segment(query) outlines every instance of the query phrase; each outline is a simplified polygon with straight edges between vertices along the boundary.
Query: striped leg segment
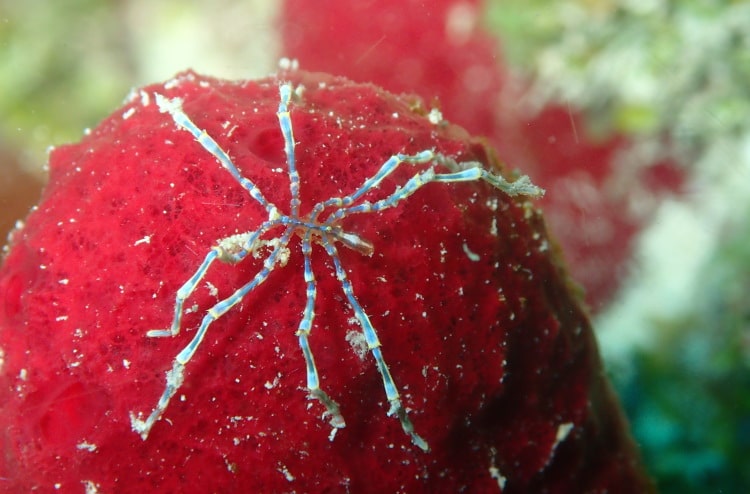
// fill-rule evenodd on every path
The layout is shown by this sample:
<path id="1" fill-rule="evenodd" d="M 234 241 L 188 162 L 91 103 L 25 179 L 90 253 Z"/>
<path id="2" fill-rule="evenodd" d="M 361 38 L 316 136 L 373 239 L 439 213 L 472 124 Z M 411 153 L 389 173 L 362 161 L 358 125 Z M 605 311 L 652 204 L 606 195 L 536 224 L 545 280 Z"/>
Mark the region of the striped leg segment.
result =
<path id="1" fill-rule="evenodd" d="M 347 216 L 355 214 L 375 212 L 394 207 L 401 201 L 407 198 L 428 182 L 434 181 L 435 173 L 432 167 L 413 176 L 404 186 L 399 188 L 389 196 L 373 203 L 366 201 L 355 206 L 340 208 L 331 213 L 325 222 L 326 225 L 333 224 Z"/>
<path id="2" fill-rule="evenodd" d="M 154 329 L 147 332 L 147 337 L 160 337 L 175 336 L 179 334 L 184 304 L 186 300 L 192 293 L 203 278 L 213 262 L 218 256 L 218 250 L 212 249 L 207 255 L 203 262 L 193 276 L 177 291 L 174 308 L 174 315 L 171 327 L 168 329 Z"/>
<path id="3" fill-rule="evenodd" d="M 490 173 L 479 164 L 477 166 L 471 167 L 458 172 L 441 174 L 436 174 L 432 180 L 433 182 L 451 183 L 482 180 L 501 191 L 511 196 L 516 196 L 523 195 L 531 197 L 540 197 L 544 195 L 544 190 L 532 184 L 528 176 L 525 175 L 512 182 L 508 181 L 501 176 Z"/>
<path id="4" fill-rule="evenodd" d="M 434 168 L 429 168 L 415 175 L 402 186 L 386 198 L 373 202 L 366 201 L 354 206 L 340 208 L 331 213 L 325 223 L 326 225 L 333 224 L 347 216 L 355 214 L 375 212 L 394 207 L 417 191 L 421 187 L 431 182 L 446 183 L 466 182 L 482 180 L 511 196 L 524 195 L 535 197 L 539 197 L 544 194 L 543 190 L 532 184 L 526 175 L 513 182 L 509 182 L 502 177 L 493 174 L 478 166 L 456 172 L 448 173 L 435 173 Z"/>
<path id="5" fill-rule="evenodd" d="M 145 421 L 140 419 L 134 414 L 130 414 L 132 428 L 145 440 L 154 424 L 159 418 L 183 383 L 185 366 L 191 360 L 204 338 L 210 325 L 237 304 L 250 292 L 265 281 L 273 269 L 279 258 L 281 252 L 287 245 L 294 231 L 293 227 L 288 227 L 279 242 L 265 260 L 262 268 L 251 281 L 244 285 L 230 296 L 219 302 L 207 311 L 198 330 L 192 340 L 178 354 L 174 360 L 172 369 L 166 373 L 166 387 L 155 408 Z"/>
<path id="6" fill-rule="evenodd" d="M 302 241 L 302 250 L 304 258 L 304 277 L 306 285 L 306 305 L 296 334 L 305 359 L 307 386 L 311 398 L 319 400 L 326 408 L 327 413 L 330 417 L 330 424 L 336 428 L 345 428 L 345 421 L 336 402 L 332 399 L 321 389 L 319 377 L 313 354 L 308 341 L 314 318 L 314 308 L 316 296 L 316 283 L 311 264 L 311 237 L 312 231 L 308 229 Z"/>
<path id="7" fill-rule="evenodd" d="M 297 218 L 299 214 L 300 199 L 299 194 L 300 180 L 298 172 L 296 168 L 295 147 L 292 124 L 290 114 L 288 107 L 292 93 L 292 86 L 288 83 L 280 85 L 280 100 L 277 115 L 284 140 L 284 148 L 287 159 L 288 171 L 291 195 L 290 209 L 292 218 Z"/>
<path id="8" fill-rule="evenodd" d="M 376 331 L 354 294 L 352 286 L 341 263 L 338 253 L 333 243 L 323 236 L 322 243 L 333 263 L 337 278 L 341 284 L 343 291 L 359 322 L 369 350 L 375 359 L 377 366 L 382 378 L 385 392 L 390 405 L 388 415 L 398 417 L 404 431 L 411 437 L 414 444 L 424 451 L 428 451 L 429 447 L 426 441 L 417 435 L 405 409 L 401 402 L 397 387 L 391 375 L 380 348 L 381 344 Z"/>
<path id="9" fill-rule="evenodd" d="M 407 163 L 418 164 L 427 163 L 434 159 L 434 152 L 427 150 L 413 155 L 408 155 L 400 154 L 394 155 L 383 164 L 376 174 L 366 180 L 359 189 L 353 193 L 343 197 L 333 198 L 327 200 L 316 204 L 311 213 L 311 220 L 316 221 L 320 213 L 327 207 L 335 207 L 340 208 L 349 206 L 355 202 L 368 192 L 378 187 L 383 180 L 388 176 L 402 163 Z"/>
<path id="10" fill-rule="evenodd" d="M 176 124 L 194 136 L 194 137 L 203 147 L 207 151 L 217 159 L 220 163 L 250 195 L 270 213 L 278 209 L 265 198 L 259 188 L 250 180 L 246 178 L 241 174 L 228 155 L 205 130 L 199 129 L 186 114 L 182 111 L 182 100 L 178 98 L 172 99 L 168 99 L 160 94 L 156 94 L 155 98 L 161 112 L 169 113 Z"/>
<path id="11" fill-rule="evenodd" d="M 214 260 L 218 259 L 223 262 L 236 263 L 242 260 L 247 254 L 253 250 L 255 244 L 261 235 L 279 223 L 278 221 L 267 221 L 262 224 L 260 228 L 250 235 L 248 237 L 244 245 L 235 250 L 230 250 L 230 248 L 221 244 L 212 248 L 202 263 L 193 275 L 177 292 L 175 301 L 173 322 L 169 329 L 155 329 L 147 332 L 147 336 L 152 337 L 160 337 L 175 336 L 179 334 L 185 301 L 193 292 L 204 277 Z"/>

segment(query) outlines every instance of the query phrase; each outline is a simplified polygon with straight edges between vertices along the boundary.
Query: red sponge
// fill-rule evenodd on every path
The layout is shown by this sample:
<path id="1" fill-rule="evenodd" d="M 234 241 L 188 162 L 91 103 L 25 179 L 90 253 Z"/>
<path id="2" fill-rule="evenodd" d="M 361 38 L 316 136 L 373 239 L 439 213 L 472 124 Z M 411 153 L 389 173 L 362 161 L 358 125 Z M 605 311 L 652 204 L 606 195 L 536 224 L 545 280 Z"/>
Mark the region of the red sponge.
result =
<path id="1" fill-rule="evenodd" d="M 499 168 L 491 151 L 460 128 L 443 122 L 414 96 L 398 98 L 372 86 L 325 75 L 291 71 L 260 81 L 227 82 L 191 73 L 133 92 L 127 103 L 77 144 L 55 149 L 50 158 L 50 181 L 40 204 L 14 236 L 0 273 L 0 490 L 10 492 L 306 492 L 645 492 L 650 490 L 602 372 L 588 322 L 557 261 L 539 213 L 522 193 L 535 191 Z M 337 404 L 347 426 L 334 429 L 322 400 L 308 399 L 306 362 L 297 333 L 303 320 L 312 322 L 309 343 L 323 390 Z M 238 241 L 212 251 L 221 239 L 259 229 L 267 221 L 268 228 L 241 263 L 216 262 L 186 285 L 209 253 L 242 254 Z M 282 128 L 295 134 L 300 206 L 295 216 Z M 192 285 L 175 337 L 148 337 L 149 330 L 170 328 L 178 289 Z M 175 358 L 195 336 L 207 313 L 212 322 L 191 360 L 175 366 Z M 392 155 L 426 153 L 420 163 L 403 162 L 390 173 L 377 173 Z M 230 308 L 219 304 L 259 274 L 262 281 Z M 170 381 L 175 395 L 157 411 L 151 428 L 143 425 Z M 281 81 L 289 82 L 288 120 L 278 117 Z M 220 148 L 248 181 L 243 186 L 217 158 Z M 383 382 L 386 362 L 395 386 L 388 397 Z M 351 198 L 370 176 L 383 181 Z M 314 204 L 336 197 L 320 215 L 312 215 Z M 314 314 L 305 310 L 311 286 L 315 286 Z M 310 264 L 305 268 L 305 234 L 310 232 Z M 373 343 L 364 319 L 370 322 L 382 346 Z M 278 242 L 289 228 L 288 244 Z"/>

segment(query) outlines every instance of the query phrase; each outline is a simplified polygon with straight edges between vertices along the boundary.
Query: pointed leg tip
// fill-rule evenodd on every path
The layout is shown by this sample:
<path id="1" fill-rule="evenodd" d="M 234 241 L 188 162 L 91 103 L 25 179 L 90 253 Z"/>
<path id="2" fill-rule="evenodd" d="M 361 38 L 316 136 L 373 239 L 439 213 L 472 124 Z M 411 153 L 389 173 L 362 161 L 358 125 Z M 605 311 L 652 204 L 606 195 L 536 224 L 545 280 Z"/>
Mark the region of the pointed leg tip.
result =
<path id="1" fill-rule="evenodd" d="M 330 416 L 329 424 L 336 429 L 340 429 L 345 427 L 346 423 L 344 418 L 340 411 L 339 405 L 322 390 L 318 388 L 311 391 L 308 398 L 318 400 L 325 406 L 326 410 L 323 415 L 324 419 Z"/>
<path id="2" fill-rule="evenodd" d="M 151 428 L 147 421 L 142 420 L 134 413 L 130 411 L 130 418 L 131 426 L 132 430 L 138 434 L 144 442 L 147 439 Z"/>
<path id="3" fill-rule="evenodd" d="M 411 436 L 413 444 L 417 446 L 419 448 L 424 452 L 426 453 L 430 452 L 430 448 L 428 443 L 421 437 L 415 433 L 412 433 Z"/>
<path id="4" fill-rule="evenodd" d="M 172 331 L 163 329 L 154 329 L 147 331 L 146 335 L 148 336 L 146 337 L 163 337 L 172 336 L 174 335 Z"/>

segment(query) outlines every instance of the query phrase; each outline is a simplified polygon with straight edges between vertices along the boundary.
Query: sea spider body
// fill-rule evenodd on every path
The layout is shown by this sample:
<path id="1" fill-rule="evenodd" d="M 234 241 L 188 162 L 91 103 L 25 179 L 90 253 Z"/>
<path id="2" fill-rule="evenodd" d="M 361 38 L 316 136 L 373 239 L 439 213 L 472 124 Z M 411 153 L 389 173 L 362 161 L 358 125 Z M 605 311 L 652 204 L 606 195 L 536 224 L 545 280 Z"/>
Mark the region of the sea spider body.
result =
<path id="1" fill-rule="evenodd" d="M 321 387 L 310 339 L 315 312 L 317 286 L 311 263 L 313 238 L 322 246 L 332 262 L 337 279 L 362 331 L 362 335 L 381 375 L 386 397 L 390 405 L 387 415 L 397 417 L 404 431 L 416 446 L 425 451 L 430 450 L 427 442 L 417 434 L 400 397 L 398 388 L 386 362 L 376 330 L 357 298 L 343 266 L 336 246 L 337 242 L 364 255 L 371 255 L 374 248 L 372 244 L 355 233 L 344 231 L 340 225 L 342 219 L 352 215 L 374 213 L 395 207 L 428 183 L 450 183 L 482 180 L 510 195 L 538 196 L 543 193 L 524 176 L 512 183 L 487 171 L 478 162 L 458 163 L 450 158 L 425 150 L 412 155 L 396 154 L 387 159 L 373 176 L 366 179 L 358 189 L 345 196 L 333 197 L 315 204 L 307 215 L 300 215 L 300 177 L 297 168 L 290 104 L 295 91 L 291 83 L 279 84 L 280 100 L 277 115 L 284 145 L 291 198 L 287 213 L 268 200 L 252 180 L 242 175 L 232 160 L 212 136 L 198 127 L 182 109 L 180 98 L 168 99 L 159 94 L 155 95 L 160 111 L 169 114 L 179 128 L 190 133 L 204 149 L 212 155 L 268 214 L 268 218 L 253 232 L 223 239 L 209 252 L 196 272 L 176 293 L 174 317 L 170 328 L 148 331 L 150 337 L 178 336 L 185 302 L 205 276 L 214 260 L 236 264 L 256 250 L 265 235 L 274 230 L 282 230 L 281 236 L 274 237 L 274 246 L 255 276 L 231 295 L 209 308 L 193 338 L 175 357 L 172 368 L 167 374 L 165 389 L 156 406 L 145 421 L 131 413 L 131 426 L 145 440 L 173 397 L 183 384 L 185 367 L 199 348 L 210 326 L 265 281 L 278 266 L 292 236 L 296 233 L 302 239 L 301 249 L 304 260 L 304 279 L 306 286 L 306 302 L 296 334 L 305 360 L 307 388 L 310 397 L 319 400 L 325 407 L 333 428 L 344 428 L 345 422 L 338 405 Z M 376 201 L 361 200 L 402 164 L 422 165 L 421 169 L 389 195 Z M 450 169 L 447 173 L 436 172 L 435 165 Z"/>

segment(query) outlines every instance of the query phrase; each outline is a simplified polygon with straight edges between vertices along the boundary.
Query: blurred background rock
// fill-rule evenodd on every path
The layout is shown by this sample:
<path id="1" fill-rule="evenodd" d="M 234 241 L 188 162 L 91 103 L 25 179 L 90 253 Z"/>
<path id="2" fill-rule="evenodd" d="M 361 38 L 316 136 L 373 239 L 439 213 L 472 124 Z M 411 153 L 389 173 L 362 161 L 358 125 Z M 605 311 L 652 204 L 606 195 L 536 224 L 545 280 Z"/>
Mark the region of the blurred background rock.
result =
<path id="1" fill-rule="evenodd" d="M 480 26 L 499 40 L 516 88 L 523 87 L 521 105 L 531 118 L 553 104 L 583 114 L 582 138 L 602 141 L 619 134 L 631 143 L 618 157 L 629 171 L 666 158 L 680 163 L 686 173 L 682 193 L 658 199 L 643 194 L 628 207 L 648 206 L 648 213 L 617 293 L 603 306 L 597 307 L 595 324 L 609 372 L 619 389 L 647 463 L 663 493 L 750 492 L 750 473 L 746 458 L 750 448 L 750 188 L 750 2 L 741 1 L 681 0 L 491 0 L 484 3 L 468 1 L 454 4 L 479 5 Z M 76 140 L 120 104 L 132 87 L 168 78 L 187 67 L 216 76 L 238 78 L 261 76 L 273 71 L 281 52 L 279 34 L 281 3 L 268 0 L 227 1 L 65 0 L 0 0 L 0 229 L 4 233 L 25 216 L 40 194 L 47 148 Z M 583 234 L 571 229 L 560 236 Z"/>
<path id="2" fill-rule="evenodd" d="M 750 442 L 750 220 L 750 3 L 741 1 L 677 0 L 582 0 L 573 2 L 498 0 L 491 3 L 489 22 L 504 40 L 513 67 L 533 81 L 532 104 L 541 107 L 551 101 L 565 101 L 584 111 L 589 126 L 599 133 L 624 132 L 633 140 L 632 156 L 635 163 L 651 156 L 674 156 L 688 172 L 685 194 L 663 200 L 638 240 L 630 274 L 616 299 L 597 317 L 596 325 L 605 360 L 623 399 L 647 463 L 664 493 L 707 492 L 750 492 L 750 472 L 746 460 Z"/>
<path id="3" fill-rule="evenodd" d="M 77 141 L 85 129 L 94 126 L 122 102 L 131 88 L 170 77 L 188 67 L 220 77 L 245 78 L 264 75 L 275 69 L 278 49 L 275 22 L 276 2 L 263 0 L 232 1 L 228 0 L 183 2 L 172 0 L 153 2 L 146 0 L 32 0 L 26 1 L 0 0 L 0 165 L 0 230 L 2 237 L 36 203 L 45 175 L 46 154 L 49 147 Z"/>

